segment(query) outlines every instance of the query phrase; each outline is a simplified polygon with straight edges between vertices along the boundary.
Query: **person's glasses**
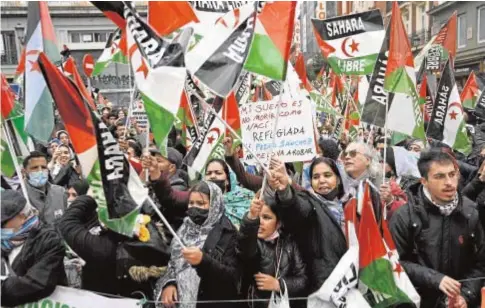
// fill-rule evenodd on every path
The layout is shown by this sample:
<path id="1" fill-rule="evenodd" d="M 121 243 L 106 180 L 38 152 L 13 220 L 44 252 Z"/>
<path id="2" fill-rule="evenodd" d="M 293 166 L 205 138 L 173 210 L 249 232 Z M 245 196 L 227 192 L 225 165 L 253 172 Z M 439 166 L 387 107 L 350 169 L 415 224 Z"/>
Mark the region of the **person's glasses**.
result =
<path id="1" fill-rule="evenodd" d="M 351 150 L 349 151 L 344 151 L 343 156 L 345 159 L 348 155 L 351 158 L 355 158 L 359 152 L 356 150 Z"/>

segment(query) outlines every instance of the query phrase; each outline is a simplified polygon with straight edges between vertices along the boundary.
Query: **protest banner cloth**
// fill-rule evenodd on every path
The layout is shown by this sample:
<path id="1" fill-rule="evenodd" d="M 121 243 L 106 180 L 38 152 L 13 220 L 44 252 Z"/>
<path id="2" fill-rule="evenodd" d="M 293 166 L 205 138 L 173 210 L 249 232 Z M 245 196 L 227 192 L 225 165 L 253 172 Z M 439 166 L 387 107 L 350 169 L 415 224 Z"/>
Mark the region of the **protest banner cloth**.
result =
<path id="1" fill-rule="evenodd" d="M 61 286 L 57 286 L 54 292 L 49 296 L 36 302 L 20 305 L 15 308 L 40 307 L 84 308 L 103 308 L 107 307 L 128 308 L 135 308 L 139 307 L 139 300 L 124 298 L 110 298 L 98 295 L 92 292 L 71 288 Z"/>
<path id="2" fill-rule="evenodd" d="M 257 157 L 260 161 L 269 161 L 268 153 L 272 152 L 285 162 L 306 161 L 312 159 L 316 154 L 313 130 L 312 116 L 311 105 L 307 100 L 299 99 L 294 99 L 288 95 L 284 95 L 280 106 L 278 126 L 274 132 L 274 122 L 277 116 L 276 112 L 278 105 L 279 97 L 269 101 L 264 101 L 249 103 L 244 105 L 240 108 L 240 112 L 243 142 Z M 246 151 L 245 156 L 246 163 L 251 164 L 256 163 L 254 156 L 250 153 Z M 273 137 L 276 132 L 275 149 L 271 151 L 273 147 Z"/>

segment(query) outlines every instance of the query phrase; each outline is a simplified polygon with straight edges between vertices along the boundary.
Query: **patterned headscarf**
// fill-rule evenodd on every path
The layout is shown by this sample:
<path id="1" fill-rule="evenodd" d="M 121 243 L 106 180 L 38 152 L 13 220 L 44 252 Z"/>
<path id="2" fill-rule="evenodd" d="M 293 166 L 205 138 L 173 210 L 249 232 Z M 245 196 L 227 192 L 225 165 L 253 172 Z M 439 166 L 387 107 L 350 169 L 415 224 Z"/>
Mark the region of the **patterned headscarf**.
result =
<path id="1" fill-rule="evenodd" d="M 183 257 L 182 252 L 182 247 L 178 241 L 173 239 L 171 245 L 171 257 L 166 274 L 158 280 L 155 292 L 155 298 L 158 298 L 162 290 L 169 282 L 176 282 L 179 301 L 192 302 L 196 302 L 199 287 L 200 279 L 195 270 Z M 206 220 L 202 225 L 198 225 L 191 221 L 189 217 L 185 218 L 182 225 L 177 232 L 178 235 L 186 247 L 197 247 L 201 250 L 210 232 L 219 221 L 225 213 L 225 209 L 222 192 L 217 185 L 209 181 L 202 181 L 209 186 L 210 194 L 210 206 L 208 216 Z M 195 307 L 195 303 L 181 305 L 178 307 Z"/>

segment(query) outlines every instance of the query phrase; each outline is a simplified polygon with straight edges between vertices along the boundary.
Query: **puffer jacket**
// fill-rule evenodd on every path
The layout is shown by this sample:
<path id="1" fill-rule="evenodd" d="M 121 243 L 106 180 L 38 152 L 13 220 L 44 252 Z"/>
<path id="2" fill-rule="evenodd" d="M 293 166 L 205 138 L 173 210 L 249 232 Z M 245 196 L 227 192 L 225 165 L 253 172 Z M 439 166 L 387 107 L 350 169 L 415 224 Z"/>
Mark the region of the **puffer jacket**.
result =
<path id="1" fill-rule="evenodd" d="M 276 277 L 276 270 L 279 264 L 278 278 L 282 292 L 286 284 L 288 297 L 299 297 L 304 295 L 308 282 L 305 265 L 295 241 L 289 236 L 282 235 L 276 240 L 269 242 L 258 239 L 257 235 L 260 222 L 259 218 L 254 220 L 249 219 L 246 214 L 242 220 L 238 236 L 238 255 L 243 265 L 243 295 L 247 295 L 249 299 L 269 299 L 271 295 L 271 291 L 259 291 L 255 283 L 253 275 L 259 272 Z M 264 308 L 268 307 L 269 302 L 261 301 L 259 302 L 248 303 L 250 307 L 259 307 Z M 301 306 L 305 301 L 290 301 L 290 307 Z"/>
<path id="2" fill-rule="evenodd" d="M 31 232 L 23 245 L 20 252 L 11 264 L 11 269 L 14 273 L 9 274 L 9 277 L 1 282 L 1 298 L 2 306 L 7 307 L 12 307 L 28 303 L 34 302 L 50 295 L 55 289 L 57 285 L 68 285 L 63 262 L 65 251 L 61 238 L 55 230 L 51 227 L 44 225 L 39 228 Z M 2 258 L 7 257 L 3 252 Z M 4 258 L 1 263 L 7 262 Z"/>
<path id="3" fill-rule="evenodd" d="M 390 229 L 399 254 L 401 263 L 413 284 L 421 296 L 421 307 L 444 307 L 444 294 L 439 289 L 439 284 L 444 276 L 448 276 L 456 280 L 461 280 L 485 276 L 485 245 L 484 232 L 479 220 L 478 213 L 473 202 L 460 194 L 458 206 L 449 216 L 442 216 L 438 207 L 431 203 L 424 195 L 421 184 L 417 184 L 410 187 L 408 195 L 408 203 L 397 210 L 394 214 L 390 223 Z M 482 280 L 461 281 L 461 294 L 470 308 L 479 305 Z"/>
<path id="4" fill-rule="evenodd" d="M 328 204 L 319 200 L 307 191 L 298 191 L 292 187 L 288 187 L 285 191 L 276 193 L 276 201 L 281 208 L 282 216 L 282 221 L 287 231 L 294 235 L 295 240 L 302 254 L 303 259 L 307 267 L 306 271 L 309 281 L 309 287 L 307 290 L 306 295 L 314 292 L 319 289 L 330 275 L 342 256 L 347 252 L 347 244 L 346 239 L 340 224 L 335 218 L 328 207 Z"/>

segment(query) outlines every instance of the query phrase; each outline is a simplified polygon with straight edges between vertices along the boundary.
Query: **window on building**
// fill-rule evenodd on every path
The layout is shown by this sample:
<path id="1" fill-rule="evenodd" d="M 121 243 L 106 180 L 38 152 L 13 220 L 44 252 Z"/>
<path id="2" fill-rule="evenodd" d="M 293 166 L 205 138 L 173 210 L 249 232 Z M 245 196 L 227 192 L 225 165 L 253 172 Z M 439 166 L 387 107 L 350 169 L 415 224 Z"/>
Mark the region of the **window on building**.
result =
<path id="1" fill-rule="evenodd" d="M 88 30 L 84 31 L 69 31 L 69 39 L 71 43 L 88 43 L 97 42 L 95 43 L 103 42 L 107 42 L 109 35 L 111 31 L 103 31 L 105 30 L 93 31 Z"/>
<path id="2" fill-rule="evenodd" d="M 479 44 L 480 43 L 484 43 L 485 41 L 485 6 L 483 6 L 478 9 L 478 28 L 477 26 L 478 31 L 477 35 Z"/>
<path id="3" fill-rule="evenodd" d="M 15 31 L 1 31 L 0 49 L 1 63 L 3 65 L 14 65 L 18 63 L 17 56 L 17 52 L 15 35 Z"/>
<path id="4" fill-rule="evenodd" d="M 425 31 L 426 27 L 426 12 L 425 5 L 423 5 L 419 7 L 420 14 L 421 18 L 421 30 L 424 31 Z"/>
<path id="5" fill-rule="evenodd" d="M 459 16 L 458 17 L 458 24 L 457 28 L 458 42 L 458 48 L 462 48 L 466 47 L 467 35 L 466 31 L 467 31 L 466 27 L 467 27 L 466 19 L 466 15 L 461 15 Z"/>

